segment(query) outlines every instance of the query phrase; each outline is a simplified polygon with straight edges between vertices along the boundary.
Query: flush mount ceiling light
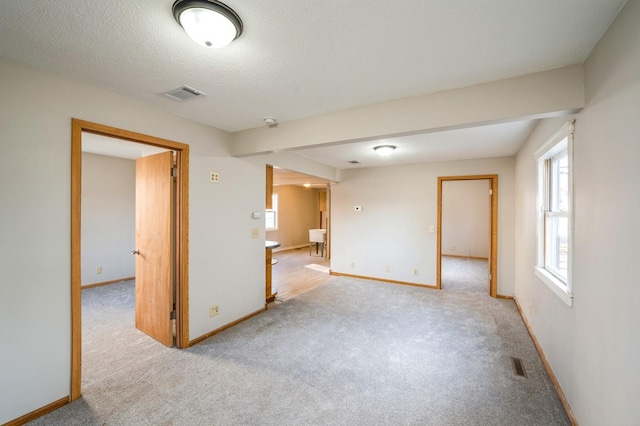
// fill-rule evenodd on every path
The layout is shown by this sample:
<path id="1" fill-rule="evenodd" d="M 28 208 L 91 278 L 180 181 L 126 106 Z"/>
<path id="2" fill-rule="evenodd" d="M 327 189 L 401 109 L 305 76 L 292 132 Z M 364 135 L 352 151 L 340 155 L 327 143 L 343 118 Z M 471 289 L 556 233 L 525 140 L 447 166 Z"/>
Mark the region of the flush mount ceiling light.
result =
<path id="1" fill-rule="evenodd" d="M 178 0 L 173 5 L 173 14 L 178 23 L 182 26 L 188 35 L 199 44 L 212 48 L 221 48 L 226 46 L 241 35 L 243 29 L 243 25 L 239 16 L 230 8 L 226 5 L 216 0 Z"/>
<path id="2" fill-rule="evenodd" d="M 275 118 L 271 117 L 264 117 L 263 119 L 264 123 L 268 125 L 270 127 L 276 126 L 277 125 L 277 121 Z"/>
<path id="3" fill-rule="evenodd" d="M 380 145 L 373 148 L 375 152 L 384 157 L 385 157 L 392 153 L 396 148 L 396 146 L 390 145 Z"/>

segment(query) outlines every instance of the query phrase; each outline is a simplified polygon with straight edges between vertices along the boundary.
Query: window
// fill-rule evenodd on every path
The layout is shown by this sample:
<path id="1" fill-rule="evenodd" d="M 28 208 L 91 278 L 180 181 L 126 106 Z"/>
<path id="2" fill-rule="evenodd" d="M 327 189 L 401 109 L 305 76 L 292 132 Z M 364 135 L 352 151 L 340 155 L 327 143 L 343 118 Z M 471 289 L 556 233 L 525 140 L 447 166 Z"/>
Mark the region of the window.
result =
<path id="1" fill-rule="evenodd" d="M 574 123 L 570 122 L 564 126 L 535 153 L 538 165 L 538 257 L 535 271 L 537 276 L 569 306 L 573 304 L 571 277 L 572 238 L 572 160 Z"/>
<path id="2" fill-rule="evenodd" d="M 278 219 L 277 215 L 278 205 L 278 197 L 277 193 L 272 193 L 272 209 L 267 209 L 265 212 L 265 229 L 269 231 L 278 230 Z"/>

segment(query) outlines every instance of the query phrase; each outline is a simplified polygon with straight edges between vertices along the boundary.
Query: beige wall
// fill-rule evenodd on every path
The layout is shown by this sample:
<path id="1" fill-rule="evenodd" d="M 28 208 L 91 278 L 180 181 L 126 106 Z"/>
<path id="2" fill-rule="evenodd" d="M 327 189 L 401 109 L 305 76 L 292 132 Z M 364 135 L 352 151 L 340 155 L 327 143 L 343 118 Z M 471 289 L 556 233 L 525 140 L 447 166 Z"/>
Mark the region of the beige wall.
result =
<path id="1" fill-rule="evenodd" d="M 498 218 L 498 294 L 505 295 L 514 295 L 514 185 L 515 157 L 486 159 L 430 163 L 413 165 L 343 170 L 341 183 L 331 187 L 331 235 L 332 241 L 331 268 L 334 272 L 431 285 L 436 285 L 436 233 L 429 231 L 430 226 L 437 224 L 437 177 L 453 176 L 497 174 L 499 179 Z M 362 206 L 362 212 L 354 212 L 354 206 Z M 418 275 L 413 274 L 413 269 L 418 269 Z"/>
<path id="2" fill-rule="evenodd" d="M 274 193 L 278 194 L 278 230 L 265 232 L 267 240 L 274 240 L 281 243 L 280 250 L 309 245 L 309 239 L 308 229 L 320 228 L 320 218 L 318 189 L 292 185 L 274 186 Z"/>
<path id="3" fill-rule="evenodd" d="M 640 132 L 640 1 L 630 0 L 585 62 L 586 106 L 576 117 L 574 151 L 574 200 L 573 307 L 569 307 L 535 276 L 536 246 L 536 195 L 537 179 L 534 152 L 567 120 L 549 119 L 540 123 L 518 155 L 516 165 L 517 204 L 516 219 L 516 294 L 580 425 L 637 425 L 640 418 L 638 399 L 640 392 L 640 289 L 637 264 L 640 202 L 639 182 Z"/>
<path id="4" fill-rule="evenodd" d="M 0 234 L 4 243 L 0 245 L 0 267 L 3 282 L 12 285 L 0 285 L 0 317 L 3 323 L 12 325 L 0 329 L 0 366 L 0 424 L 9 421 L 67 396 L 70 392 L 71 340 L 70 235 L 71 219 L 71 118 L 77 118 L 190 144 L 189 197 L 189 311 L 190 339 L 198 337 L 263 308 L 265 299 L 264 238 L 251 239 L 251 228 L 258 227 L 263 237 L 264 223 L 253 219 L 251 213 L 264 211 L 265 183 L 264 163 L 256 165 L 229 155 L 230 135 L 225 132 L 156 110 L 131 99 L 75 81 L 9 62 L 0 59 L 0 121 L 0 178 L 4 183 L 0 188 Z M 221 314 L 210 319 L 207 308 L 212 304 L 219 304 Z M 220 172 L 221 182 L 215 185 L 208 180 L 210 171 Z"/>
<path id="5" fill-rule="evenodd" d="M 442 181 L 442 254 L 447 255 L 489 258 L 490 224 L 490 211 L 489 180 L 465 180 L 461 181 Z"/>
<path id="6" fill-rule="evenodd" d="M 81 272 L 81 281 L 83 285 L 109 281 L 135 276 L 135 260 L 130 251 L 134 248 L 135 240 L 135 161 L 107 156 L 83 153 L 82 158 L 82 183 Z M 102 269 L 101 273 L 96 272 L 98 267 Z"/>

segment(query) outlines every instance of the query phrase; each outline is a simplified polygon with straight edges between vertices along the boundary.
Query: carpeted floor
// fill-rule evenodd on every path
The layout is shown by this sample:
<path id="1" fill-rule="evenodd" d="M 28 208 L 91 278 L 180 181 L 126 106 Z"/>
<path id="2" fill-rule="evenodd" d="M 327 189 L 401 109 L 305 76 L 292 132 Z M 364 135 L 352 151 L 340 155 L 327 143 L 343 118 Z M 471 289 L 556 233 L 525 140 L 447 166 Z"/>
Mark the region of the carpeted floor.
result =
<path id="1" fill-rule="evenodd" d="M 464 291 L 489 294 L 488 265 L 488 260 L 456 257 L 448 256 L 441 256 L 441 286 L 443 290 L 454 291 Z"/>
<path id="2" fill-rule="evenodd" d="M 133 329 L 133 284 L 125 283 L 83 291 L 84 302 L 102 299 L 109 301 L 102 314 L 92 313 L 83 326 L 83 335 L 89 345 L 91 328 L 107 328 L 116 335 L 95 337 L 93 353 L 84 352 L 85 367 L 92 363 L 93 374 L 83 370 L 88 383 L 83 388 L 83 398 L 31 423 L 35 425 L 431 425 L 568 425 L 569 421 L 512 301 L 493 299 L 484 294 L 467 291 L 441 291 L 333 276 L 322 286 L 276 306 L 187 350 L 168 349 Z M 523 359 L 528 378 L 515 376 L 509 356 Z M 128 295 L 91 297 L 94 290 Z"/>

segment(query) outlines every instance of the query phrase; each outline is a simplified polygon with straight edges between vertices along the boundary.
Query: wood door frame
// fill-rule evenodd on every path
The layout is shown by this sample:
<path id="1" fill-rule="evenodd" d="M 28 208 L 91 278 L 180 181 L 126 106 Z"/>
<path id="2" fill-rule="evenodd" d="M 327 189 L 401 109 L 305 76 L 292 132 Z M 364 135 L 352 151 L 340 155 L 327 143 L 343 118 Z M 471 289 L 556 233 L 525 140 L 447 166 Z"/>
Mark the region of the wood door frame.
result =
<path id="1" fill-rule="evenodd" d="M 491 193 L 490 212 L 490 239 L 489 273 L 492 277 L 489 281 L 489 295 L 494 298 L 498 297 L 497 290 L 497 250 L 498 242 L 497 238 L 498 228 L 498 175 L 480 175 L 460 176 L 438 177 L 437 224 L 437 251 L 436 274 L 436 288 L 441 290 L 441 272 L 442 250 L 442 182 L 447 181 L 489 180 Z"/>
<path id="2" fill-rule="evenodd" d="M 73 118 L 71 140 L 71 327 L 71 379 L 70 402 L 81 397 L 81 363 L 82 359 L 81 332 L 81 221 L 82 133 L 85 132 L 168 149 L 176 152 L 177 179 L 176 192 L 176 283 L 176 347 L 181 348 L 189 347 L 188 274 L 188 197 L 189 163 L 189 145 Z"/>

